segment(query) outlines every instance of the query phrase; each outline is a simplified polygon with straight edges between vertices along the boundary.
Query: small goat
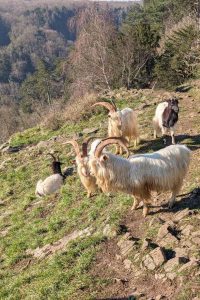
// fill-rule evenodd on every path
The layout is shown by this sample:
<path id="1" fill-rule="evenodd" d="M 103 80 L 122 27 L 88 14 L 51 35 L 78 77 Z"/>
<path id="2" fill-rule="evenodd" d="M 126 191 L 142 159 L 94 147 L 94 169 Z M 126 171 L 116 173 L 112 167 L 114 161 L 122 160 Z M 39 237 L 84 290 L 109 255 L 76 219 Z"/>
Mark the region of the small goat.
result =
<path id="1" fill-rule="evenodd" d="M 178 119 L 179 108 L 178 105 L 178 101 L 175 97 L 171 99 L 166 101 L 159 104 L 158 105 L 156 109 L 155 115 L 153 119 L 154 131 L 154 138 L 156 138 L 158 133 L 161 132 L 163 136 L 165 136 L 168 130 L 170 130 L 172 140 L 172 144 L 175 144 L 175 124 L 177 123 Z M 163 142 L 164 140 L 164 144 L 166 144 L 166 138 L 164 137 Z"/>
<path id="2" fill-rule="evenodd" d="M 105 107 L 109 110 L 108 117 L 108 137 L 123 137 L 127 139 L 130 144 L 132 137 L 135 141 L 134 145 L 136 146 L 139 139 L 138 128 L 136 113 L 131 109 L 129 108 L 125 108 L 122 110 L 117 110 L 117 106 L 113 103 L 105 102 L 99 102 L 94 104 L 91 106 L 95 106 L 100 105 Z M 122 150 L 123 148 L 121 146 L 117 145 L 116 152 L 116 154 L 122 154 Z"/>
<path id="3" fill-rule="evenodd" d="M 136 209 L 138 206 L 140 201 L 143 201 L 143 214 L 145 218 L 148 213 L 148 205 L 151 199 L 151 191 L 160 192 L 164 192 L 171 191 L 172 195 L 169 202 L 169 207 L 173 206 L 176 197 L 181 188 L 185 176 L 189 166 L 190 158 L 190 151 L 185 145 L 172 145 L 153 153 L 147 154 L 133 155 L 128 159 L 117 156 L 110 153 L 102 153 L 102 149 L 109 144 L 117 143 L 124 147 L 128 154 L 128 150 L 120 138 L 109 138 L 103 140 L 96 148 L 94 156 L 89 163 L 92 174 L 96 177 L 97 185 L 101 188 L 103 192 L 115 192 L 119 191 L 136 196 L 135 197 L 132 209 Z"/>
<path id="4" fill-rule="evenodd" d="M 64 143 L 65 144 L 70 144 L 73 146 L 76 153 L 76 160 L 77 170 L 81 181 L 87 192 L 87 197 L 90 198 L 92 194 L 93 193 L 97 190 L 98 186 L 97 186 L 95 177 L 90 175 L 90 173 L 88 165 L 89 157 L 92 156 L 97 145 L 101 140 L 102 139 L 96 139 L 91 145 L 91 149 L 88 155 L 88 149 L 87 151 L 89 141 L 94 137 L 91 137 L 89 138 L 83 142 L 82 147 L 82 152 L 80 151 L 78 143 L 74 140 L 70 140 Z"/>
<path id="5" fill-rule="evenodd" d="M 48 155 L 51 155 L 53 159 L 52 165 L 51 166 L 53 173 L 54 174 L 49 176 L 44 180 L 39 180 L 36 185 L 35 195 L 40 197 L 48 195 L 56 192 L 62 185 L 63 184 L 66 177 L 66 175 L 64 174 L 62 174 L 61 168 L 61 164 L 62 164 L 59 160 L 59 158 L 55 159 L 57 158 L 53 155 L 54 154 L 48 153 Z"/>

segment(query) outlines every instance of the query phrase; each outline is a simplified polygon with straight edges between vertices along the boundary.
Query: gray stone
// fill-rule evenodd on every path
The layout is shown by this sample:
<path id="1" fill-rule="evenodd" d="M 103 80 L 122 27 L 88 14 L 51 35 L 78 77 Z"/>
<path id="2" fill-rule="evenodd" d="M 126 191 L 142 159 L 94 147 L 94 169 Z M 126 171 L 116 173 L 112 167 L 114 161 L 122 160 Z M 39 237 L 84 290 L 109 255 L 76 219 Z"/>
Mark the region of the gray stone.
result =
<path id="1" fill-rule="evenodd" d="M 199 246 L 200 246 L 200 237 L 198 236 L 192 238 L 192 242 Z"/>
<path id="2" fill-rule="evenodd" d="M 149 254 L 153 259 L 153 260 L 157 267 L 158 265 L 158 267 L 161 266 L 166 260 L 166 259 L 163 249 L 161 247 L 157 247 L 157 248 L 150 252 Z"/>
<path id="3" fill-rule="evenodd" d="M 103 230 L 103 235 L 107 237 L 112 238 L 116 236 L 117 236 L 117 231 L 113 228 L 109 225 L 111 224 L 106 224 Z"/>
<path id="4" fill-rule="evenodd" d="M 158 232 L 157 239 L 157 240 L 161 240 L 161 239 L 165 238 L 165 237 L 169 232 L 174 230 L 175 228 L 175 224 L 171 221 L 166 222 L 164 225 L 163 224 L 160 228 Z"/>
<path id="5" fill-rule="evenodd" d="M 155 275 L 155 279 L 158 280 L 164 279 L 165 275 L 166 274 L 160 273 L 156 274 Z"/>
<path id="6" fill-rule="evenodd" d="M 158 232 L 157 239 L 157 243 L 158 241 L 159 245 L 164 247 L 165 246 L 178 243 L 178 240 L 172 233 L 170 233 L 174 231 L 176 226 L 175 225 L 172 221 L 169 221 L 165 223 L 165 224 L 161 226 Z"/>
<path id="7" fill-rule="evenodd" d="M 146 255 L 144 261 L 143 260 L 143 265 L 140 265 L 146 267 L 147 269 L 152 270 L 156 269 L 156 266 L 154 262 L 152 257 L 150 255 Z"/>
<path id="8" fill-rule="evenodd" d="M 200 230 L 198 231 L 192 232 L 192 236 L 195 236 L 193 237 L 199 236 L 200 238 Z"/>
<path id="9" fill-rule="evenodd" d="M 170 273 L 166 273 L 166 277 L 171 280 L 173 280 L 177 277 L 176 273 L 172 272 L 168 272 Z"/>
<path id="10" fill-rule="evenodd" d="M 123 263 L 124 263 L 125 270 L 126 269 L 128 270 L 131 269 L 132 265 L 132 262 L 128 259 L 125 259 Z"/>
<path id="11" fill-rule="evenodd" d="M 164 266 L 164 268 L 165 272 L 170 273 L 175 269 L 173 268 L 175 268 L 181 265 L 182 264 L 186 263 L 188 260 L 187 258 L 183 257 L 174 257 L 176 258 L 171 258 L 173 259 L 168 260 Z"/>
<path id="12" fill-rule="evenodd" d="M 181 267 L 178 271 L 179 272 L 185 271 L 186 270 L 191 269 L 198 266 L 198 261 L 194 260 L 196 259 L 191 259 L 191 260 L 182 266 Z"/>
<path id="13" fill-rule="evenodd" d="M 133 249 L 133 245 L 134 246 L 136 242 L 130 239 L 132 238 L 130 234 L 131 233 L 125 233 L 122 238 L 121 238 L 117 244 L 121 251 L 121 255 L 124 257 L 128 255 Z"/>
<path id="14" fill-rule="evenodd" d="M 83 131 L 83 134 L 88 134 L 97 133 L 99 129 L 97 128 L 87 128 L 83 129 L 82 133 Z"/>
<path id="15" fill-rule="evenodd" d="M 178 222 L 190 214 L 190 212 L 188 208 L 185 209 L 179 212 L 174 215 L 173 220 L 174 222 Z"/>
<path id="16" fill-rule="evenodd" d="M 141 247 L 141 251 L 145 251 L 149 246 L 150 243 L 149 242 L 147 239 L 144 239 L 143 243 Z"/>
<path id="17" fill-rule="evenodd" d="M 147 255 L 145 257 L 143 261 L 143 265 L 148 269 L 151 270 L 157 269 L 156 268 L 161 266 L 166 260 L 166 258 L 162 248 L 158 247 L 157 248 L 153 250 Z"/>
<path id="18" fill-rule="evenodd" d="M 182 229 L 181 234 L 185 236 L 189 236 L 190 235 L 192 230 L 194 227 L 195 226 L 193 226 L 189 224 L 189 225 L 186 226 Z"/>
<path id="19" fill-rule="evenodd" d="M 175 253 L 176 253 L 176 257 L 188 257 L 189 253 L 189 249 L 187 248 L 178 248 L 178 247 L 174 249 Z"/>

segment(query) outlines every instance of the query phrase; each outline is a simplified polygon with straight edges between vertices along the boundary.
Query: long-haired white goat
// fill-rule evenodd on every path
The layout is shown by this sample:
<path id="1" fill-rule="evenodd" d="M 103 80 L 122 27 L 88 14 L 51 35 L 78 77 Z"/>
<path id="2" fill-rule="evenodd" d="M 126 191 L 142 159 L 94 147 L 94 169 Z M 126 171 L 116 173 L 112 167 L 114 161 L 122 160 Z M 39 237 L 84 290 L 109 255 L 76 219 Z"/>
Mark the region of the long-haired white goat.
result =
<path id="1" fill-rule="evenodd" d="M 98 189 L 98 187 L 96 183 L 96 178 L 90 174 L 89 165 L 88 167 L 89 158 L 93 156 L 95 149 L 99 142 L 100 144 L 101 139 L 97 139 L 91 144 L 91 148 L 89 154 L 88 151 L 88 145 L 89 141 L 94 137 L 90 137 L 82 143 L 82 151 L 80 151 L 79 146 L 76 140 L 70 140 L 64 143 L 65 144 L 71 144 L 74 148 L 76 155 L 76 159 L 75 157 L 77 168 L 77 170 L 81 181 L 87 192 L 87 197 L 90 198 L 94 192 Z"/>
<path id="2" fill-rule="evenodd" d="M 128 151 L 125 145 L 120 138 L 109 138 L 102 141 L 97 147 L 93 157 L 89 163 L 91 172 L 96 178 L 98 186 L 105 192 L 115 192 L 120 191 L 135 196 L 134 204 L 132 209 L 136 209 L 138 206 L 140 201 L 143 201 L 143 212 L 144 218 L 148 213 L 148 205 L 151 200 L 151 191 L 164 192 L 168 191 L 173 192 L 169 202 L 169 207 L 172 207 L 175 201 L 176 196 L 179 192 L 188 169 L 190 160 L 190 151 L 185 145 L 172 145 L 153 153 L 147 154 L 134 155 L 128 158 L 128 159 L 114 155 L 110 153 L 101 153 L 105 146 L 109 144 L 118 143 Z"/>
<path id="3" fill-rule="evenodd" d="M 96 106 L 98 105 L 103 106 L 108 109 L 109 113 L 108 114 L 108 137 L 123 137 L 127 139 L 130 144 L 131 139 L 134 139 L 134 145 L 136 146 L 139 139 L 138 127 L 136 114 L 133 110 L 129 108 L 125 108 L 119 111 L 114 103 L 104 102 L 99 102 L 94 104 L 91 106 Z M 116 153 L 117 154 L 119 153 L 122 154 L 122 150 L 123 148 L 118 145 L 117 144 Z"/>
<path id="4" fill-rule="evenodd" d="M 44 180 L 39 180 L 36 185 L 35 195 L 40 197 L 48 195 L 54 193 L 58 190 L 60 189 L 63 184 L 66 177 L 66 175 L 62 173 L 61 168 L 61 164 L 62 164 L 59 160 L 59 158 L 55 159 L 57 158 L 53 155 L 54 154 L 48 153 L 48 155 L 51 155 L 53 159 L 51 166 L 53 173 L 54 174 L 49 176 Z"/>
<path id="5" fill-rule="evenodd" d="M 178 120 L 179 107 L 178 106 L 178 101 L 174 96 L 173 98 L 165 101 L 159 104 L 158 105 L 155 112 L 155 116 L 153 117 L 154 135 L 155 140 L 160 131 L 164 137 L 163 141 L 165 145 L 166 143 L 166 139 L 165 135 L 166 135 L 168 130 L 170 130 L 170 132 L 172 140 L 172 144 L 175 144 L 175 126 Z"/>

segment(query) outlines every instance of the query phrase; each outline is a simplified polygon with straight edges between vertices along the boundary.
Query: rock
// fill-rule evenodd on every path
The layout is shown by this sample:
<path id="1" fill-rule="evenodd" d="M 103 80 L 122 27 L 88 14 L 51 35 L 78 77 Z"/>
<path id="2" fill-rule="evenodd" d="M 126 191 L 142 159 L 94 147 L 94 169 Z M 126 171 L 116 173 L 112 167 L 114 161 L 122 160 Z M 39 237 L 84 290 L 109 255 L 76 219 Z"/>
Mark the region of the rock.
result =
<path id="1" fill-rule="evenodd" d="M 161 266 L 166 260 L 166 258 L 163 249 L 161 247 L 157 247 L 157 248 L 153 250 L 147 255 L 146 255 L 144 259 L 143 264 L 146 268 L 150 270 L 154 270 L 156 268 Z"/>
<path id="2" fill-rule="evenodd" d="M 185 209 L 179 212 L 174 215 L 173 220 L 174 222 L 178 222 L 190 214 L 190 212 L 188 208 Z"/>
<path id="3" fill-rule="evenodd" d="M 160 228 L 158 232 L 157 239 L 157 243 L 158 241 L 159 245 L 164 247 L 165 246 L 178 243 L 178 239 L 171 233 L 175 231 L 175 225 L 172 221 L 168 221 L 170 222 L 167 222 L 163 225 Z"/>
<path id="4" fill-rule="evenodd" d="M 126 233 L 119 241 L 117 244 L 120 248 L 121 252 L 121 255 L 124 257 L 128 255 L 133 249 L 134 244 L 135 246 L 136 241 L 133 241 L 131 236 L 130 233 Z"/>
<path id="5" fill-rule="evenodd" d="M 191 259 L 191 260 L 183 265 L 178 271 L 179 272 L 185 271 L 186 270 L 191 269 L 198 266 L 199 265 L 197 260 L 193 259 Z"/>
<path id="6" fill-rule="evenodd" d="M 156 265 L 157 266 L 161 266 L 166 260 L 166 259 L 163 249 L 161 247 L 157 247 L 157 248 L 150 252 L 149 255 L 153 258 L 154 262 Z"/>
<path id="7" fill-rule="evenodd" d="M 193 237 L 199 236 L 200 238 L 200 230 L 198 231 L 192 232 L 192 236 L 195 236 Z"/>
<path id="8" fill-rule="evenodd" d="M 167 261 L 165 265 L 164 264 L 164 268 L 165 272 L 169 273 L 169 272 L 171 273 L 174 269 L 175 268 L 182 264 L 186 263 L 187 261 L 188 263 L 188 259 L 184 257 L 177 257 L 173 258 Z"/>
<path id="9" fill-rule="evenodd" d="M 157 239 L 157 240 L 161 240 L 161 239 L 165 238 L 165 236 L 169 233 L 170 233 L 175 230 L 175 226 L 174 222 L 170 221 L 166 222 L 164 225 L 163 224 L 160 228 L 158 232 Z"/>
<path id="10" fill-rule="evenodd" d="M 109 225 L 111 224 L 106 224 L 103 230 L 103 235 L 110 238 L 117 236 L 117 231 L 113 228 Z"/>
<path id="11" fill-rule="evenodd" d="M 176 255 L 174 256 L 179 257 L 187 257 L 188 259 L 189 249 L 187 248 L 175 248 L 174 250 Z"/>
<path id="12" fill-rule="evenodd" d="M 100 130 L 97 128 L 87 128 L 83 129 L 82 133 L 83 131 L 83 134 L 89 134 L 96 133 Z"/>
<path id="13" fill-rule="evenodd" d="M 149 223 L 149 225 L 150 227 L 158 224 L 163 224 L 166 222 L 159 217 L 153 217 Z"/>
<path id="14" fill-rule="evenodd" d="M 126 269 L 128 270 L 131 269 L 132 265 L 132 262 L 128 259 L 125 259 L 123 263 L 124 263 L 125 270 Z"/>
<path id="15" fill-rule="evenodd" d="M 199 246 L 200 246 L 200 237 L 196 236 L 198 237 L 193 237 L 191 240 L 192 242 Z"/>
<path id="16" fill-rule="evenodd" d="M 143 266 L 150 270 L 154 270 L 156 267 L 156 266 L 151 256 L 147 255 L 146 257 L 145 255 L 145 258 L 143 262 L 143 264 L 141 264 L 141 269 Z"/>
<path id="17" fill-rule="evenodd" d="M 181 234 L 185 236 L 189 236 L 190 235 L 192 230 L 194 227 L 195 226 L 193 226 L 189 224 L 189 225 L 186 226 L 182 229 Z"/>
<path id="18" fill-rule="evenodd" d="M 161 273 L 157 273 L 159 274 L 155 274 L 155 278 L 156 280 L 160 280 L 164 278 L 165 276 L 165 274 Z"/>
<path id="19" fill-rule="evenodd" d="M 2 151 L 2 153 L 8 153 L 9 154 L 18 152 L 23 148 L 19 146 L 11 147 L 13 146 L 9 146 L 5 147 Z"/>
<path id="20" fill-rule="evenodd" d="M 145 251 L 149 246 L 150 243 L 149 242 L 147 239 L 144 239 L 143 243 L 141 247 L 141 251 Z"/>
<path id="21" fill-rule="evenodd" d="M 0 206 L 5 206 L 5 202 L 4 201 L 0 199 Z"/>
<path id="22" fill-rule="evenodd" d="M 10 143 L 6 142 L 0 145 L 0 151 L 9 146 L 9 144 Z"/>
<path id="23" fill-rule="evenodd" d="M 171 273 L 166 273 L 166 277 L 171 280 L 173 280 L 177 277 L 176 273 L 170 272 Z"/>

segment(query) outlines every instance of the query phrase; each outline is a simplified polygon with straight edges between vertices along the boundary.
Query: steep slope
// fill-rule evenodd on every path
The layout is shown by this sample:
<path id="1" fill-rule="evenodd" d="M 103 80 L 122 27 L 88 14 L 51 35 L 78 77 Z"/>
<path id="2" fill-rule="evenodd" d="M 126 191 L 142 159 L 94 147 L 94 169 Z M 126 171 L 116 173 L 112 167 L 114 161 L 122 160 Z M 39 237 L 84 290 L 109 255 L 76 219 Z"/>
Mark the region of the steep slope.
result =
<path id="1" fill-rule="evenodd" d="M 49 174 L 49 160 L 46 155 L 51 149 L 59 152 L 65 166 L 71 166 L 72 153 L 70 147 L 62 145 L 62 142 L 76 134 L 80 141 L 86 136 L 83 129 L 98 126 L 98 136 L 106 136 L 106 115 L 103 109 L 99 109 L 95 114 L 90 114 L 73 124 L 65 124 L 58 132 L 48 131 L 41 127 L 34 128 L 13 136 L 10 141 L 10 145 L 17 148 L 4 148 L 0 157 L 0 180 L 1 184 L 0 195 L 0 299 L 132 299 L 136 296 L 141 299 L 167 299 L 193 299 L 199 295 L 199 258 L 200 193 L 199 189 L 200 175 L 200 148 L 199 87 L 194 85 L 190 92 L 177 94 L 180 98 L 180 119 L 178 129 L 177 142 L 188 145 L 192 151 L 192 162 L 182 192 L 191 194 L 181 197 L 173 210 L 168 210 L 166 205 L 169 195 L 155 195 L 159 200 L 151 210 L 151 214 L 144 220 L 141 209 L 131 212 L 132 198 L 124 194 L 107 195 L 99 193 L 91 199 L 86 199 L 86 194 L 76 174 L 67 178 L 66 183 L 58 194 L 40 199 L 35 198 L 34 191 L 37 180 Z M 119 107 L 129 106 L 135 108 L 138 114 L 142 141 L 136 150 L 130 149 L 134 152 L 150 152 L 163 147 L 161 139 L 153 140 L 151 120 L 157 103 L 167 94 L 165 91 L 137 90 L 130 91 L 120 90 L 109 93 L 106 97 L 114 96 Z M 18 153 L 7 153 L 19 149 Z"/>

